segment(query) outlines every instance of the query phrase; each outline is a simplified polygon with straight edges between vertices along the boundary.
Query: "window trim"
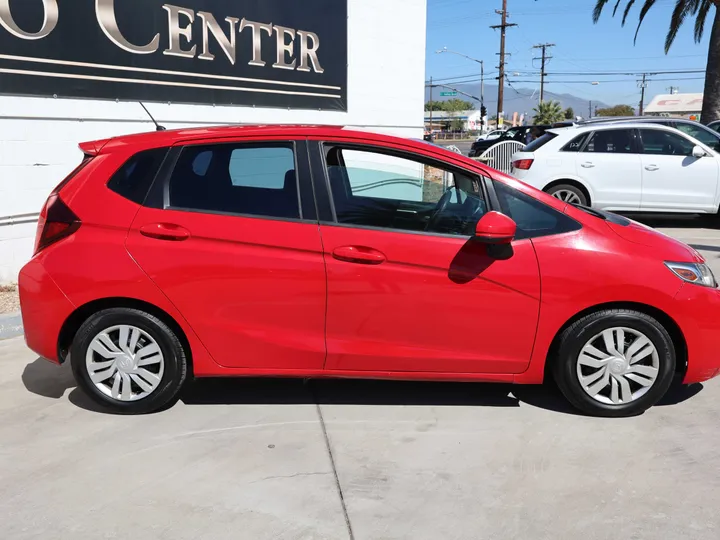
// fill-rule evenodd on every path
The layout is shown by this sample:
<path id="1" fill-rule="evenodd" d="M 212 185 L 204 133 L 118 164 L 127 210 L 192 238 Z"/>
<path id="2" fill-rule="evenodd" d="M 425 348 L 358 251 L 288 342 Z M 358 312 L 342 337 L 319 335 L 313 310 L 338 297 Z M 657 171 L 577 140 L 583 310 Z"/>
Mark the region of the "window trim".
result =
<path id="1" fill-rule="evenodd" d="M 160 168 L 164 175 L 161 182 L 156 182 L 159 188 L 150 187 L 153 194 L 153 202 L 159 202 L 159 209 L 164 210 L 202 214 L 288 222 L 306 223 L 310 222 L 317 223 L 317 212 L 313 197 L 308 200 L 307 185 L 303 190 L 303 183 L 309 182 L 310 168 L 307 160 L 306 141 L 302 139 L 242 139 L 215 141 L 195 141 L 179 144 L 173 147 L 171 151 L 176 153 L 169 160 L 170 154 L 165 160 L 171 162 L 166 171 L 162 171 L 165 164 Z M 290 218 L 261 214 L 254 214 L 190 208 L 170 205 L 170 181 L 183 151 L 187 148 L 197 147 L 224 146 L 228 145 L 238 147 L 258 147 L 262 148 L 271 147 L 288 148 L 292 150 L 296 176 L 296 186 L 299 217 L 295 218 Z"/>
<path id="2" fill-rule="evenodd" d="M 316 150 L 319 154 L 322 175 L 321 186 L 327 197 L 331 211 L 332 221 L 318 221 L 322 225 L 407 234 L 424 235 L 428 236 L 459 239 L 465 239 L 472 238 L 472 235 L 462 235 L 424 231 L 413 231 L 405 229 L 399 229 L 338 222 L 336 210 L 329 179 L 326 155 L 330 147 L 339 147 L 352 150 L 373 152 L 418 162 L 423 164 L 437 167 L 449 172 L 463 174 L 477 179 L 488 211 L 495 209 L 490 206 L 490 199 L 485 180 L 485 175 L 421 154 L 416 154 L 411 151 L 385 147 L 367 143 L 348 142 L 342 141 L 323 140 L 316 146 Z M 313 185 L 317 185 L 316 179 L 313 175 Z"/>

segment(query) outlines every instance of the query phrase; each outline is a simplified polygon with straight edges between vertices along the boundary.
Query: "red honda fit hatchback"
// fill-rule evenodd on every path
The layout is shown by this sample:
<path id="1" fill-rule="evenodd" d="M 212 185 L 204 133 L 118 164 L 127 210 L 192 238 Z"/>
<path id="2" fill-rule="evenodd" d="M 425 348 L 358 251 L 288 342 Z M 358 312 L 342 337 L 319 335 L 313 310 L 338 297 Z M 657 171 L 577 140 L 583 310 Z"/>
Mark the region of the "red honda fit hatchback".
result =
<path id="1" fill-rule="evenodd" d="M 717 335 L 720 330 L 720 295 L 714 278 L 698 252 L 653 230 L 616 215 L 571 206 L 460 155 L 423 142 L 327 127 L 258 126 L 166 131 L 80 144 L 86 159 L 51 195 L 41 214 L 34 257 L 21 271 L 19 282 L 26 339 L 30 348 L 55 364 L 70 360 L 79 385 L 95 400 L 119 412 L 142 413 L 157 410 L 174 400 L 188 377 L 245 376 L 348 377 L 537 383 L 552 375 L 571 403 L 589 414 L 611 416 L 635 415 L 659 401 L 677 375 L 688 384 L 718 375 Z"/>

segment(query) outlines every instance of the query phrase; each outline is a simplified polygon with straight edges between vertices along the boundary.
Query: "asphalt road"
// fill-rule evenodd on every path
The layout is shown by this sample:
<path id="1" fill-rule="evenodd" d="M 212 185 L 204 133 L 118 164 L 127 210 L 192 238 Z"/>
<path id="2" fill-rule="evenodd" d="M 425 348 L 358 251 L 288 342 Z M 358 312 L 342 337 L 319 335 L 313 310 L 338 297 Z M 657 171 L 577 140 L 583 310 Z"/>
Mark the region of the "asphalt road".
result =
<path id="1" fill-rule="evenodd" d="M 451 145 L 455 145 L 461 150 L 463 154 L 467 156 L 469 152 L 472 145 L 472 141 L 436 141 L 436 143 L 442 146 L 446 147 Z"/>
<path id="2" fill-rule="evenodd" d="M 75 385 L 69 367 L 56 368 L 28 351 L 20 338 L 0 342 L 0 539 L 95 540 L 99 538 L 191 540 L 328 539 L 386 540 L 519 539 L 543 540 L 672 539 L 715 540 L 720 537 L 720 436 L 717 427 L 720 381 L 683 389 L 640 417 L 615 420 L 577 416 L 554 391 L 545 388 L 476 384 L 351 381 L 225 380 L 197 382 L 176 406 L 158 414 L 131 417 L 110 415 L 97 410 Z M 658 220 L 651 222 L 700 249 L 720 276 L 720 231 L 697 228 L 698 220 Z"/>

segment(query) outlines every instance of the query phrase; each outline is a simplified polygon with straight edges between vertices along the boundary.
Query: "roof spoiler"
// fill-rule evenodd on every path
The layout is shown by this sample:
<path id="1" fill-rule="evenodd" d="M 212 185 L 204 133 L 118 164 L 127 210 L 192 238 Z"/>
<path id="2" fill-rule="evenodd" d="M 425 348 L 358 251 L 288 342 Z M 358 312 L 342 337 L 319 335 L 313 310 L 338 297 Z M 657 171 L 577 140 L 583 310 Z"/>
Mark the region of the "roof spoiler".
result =
<path id="1" fill-rule="evenodd" d="M 104 147 L 112 139 L 104 139 L 101 140 L 86 142 L 79 143 L 79 147 L 82 152 L 87 155 L 94 156 L 92 157 L 99 155 Z"/>

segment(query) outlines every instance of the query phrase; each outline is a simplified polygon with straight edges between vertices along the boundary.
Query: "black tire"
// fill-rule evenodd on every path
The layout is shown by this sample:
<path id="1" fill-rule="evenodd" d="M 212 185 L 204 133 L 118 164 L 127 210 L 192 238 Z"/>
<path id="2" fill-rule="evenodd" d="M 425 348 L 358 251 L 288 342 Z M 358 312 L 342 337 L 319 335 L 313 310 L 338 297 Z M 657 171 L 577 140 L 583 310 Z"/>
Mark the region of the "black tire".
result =
<path id="1" fill-rule="evenodd" d="M 607 417 L 619 417 L 634 416 L 640 414 L 658 402 L 665 394 L 673 381 L 676 363 L 676 355 L 672 339 L 665 328 L 655 319 L 647 314 L 627 309 L 612 309 L 599 311 L 583 317 L 566 329 L 561 335 L 557 355 L 552 364 L 554 378 L 563 394 L 573 406 L 589 415 Z M 581 351 L 588 342 L 603 331 L 615 327 L 627 328 L 639 332 L 652 342 L 657 352 L 659 365 L 655 381 L 644 394 L 626 403 L 616 404 L 603 403 L 584 390 L 578 376 L 578 359 Z"/>
<path id="2" fill-rule="evenodd" d="M 182 344 L 173 330 L 161 320 L 154 316 L 140 310 L 127 308 L 113 308 L 100 311 L 89 317 L 79 329 L 72 343 L 70 358 L 75 379 L 83 391 L 98 404 L 113 412 L 123 414 L 144 414 L 158 411 L 173 403 L 178 396 L 187 376 L 187 356 Z M 164 368 L 159 384 L 149 395 L 136 401 L 121 401 L 105 394 L 95 386 L 90 377 L 86 363 L 86 355 L 93 339 L 101 332 L 117 325 L 128 325 L 136 327 L 149 335 L 157 343 L 163 356 Z"/>
<path id="3" fill-rule="evenodd" d="M 579 203 L 574 203 L 584 206 L 589 206 L 590 201 L 589 201 L 587 196 L 582 189 L 574 185 L 570 184 L 558 184 L 544 190 L 549 194 L 555 197 L 557 193 L 566 192 L 572 193 L 579 199 Z"/>

